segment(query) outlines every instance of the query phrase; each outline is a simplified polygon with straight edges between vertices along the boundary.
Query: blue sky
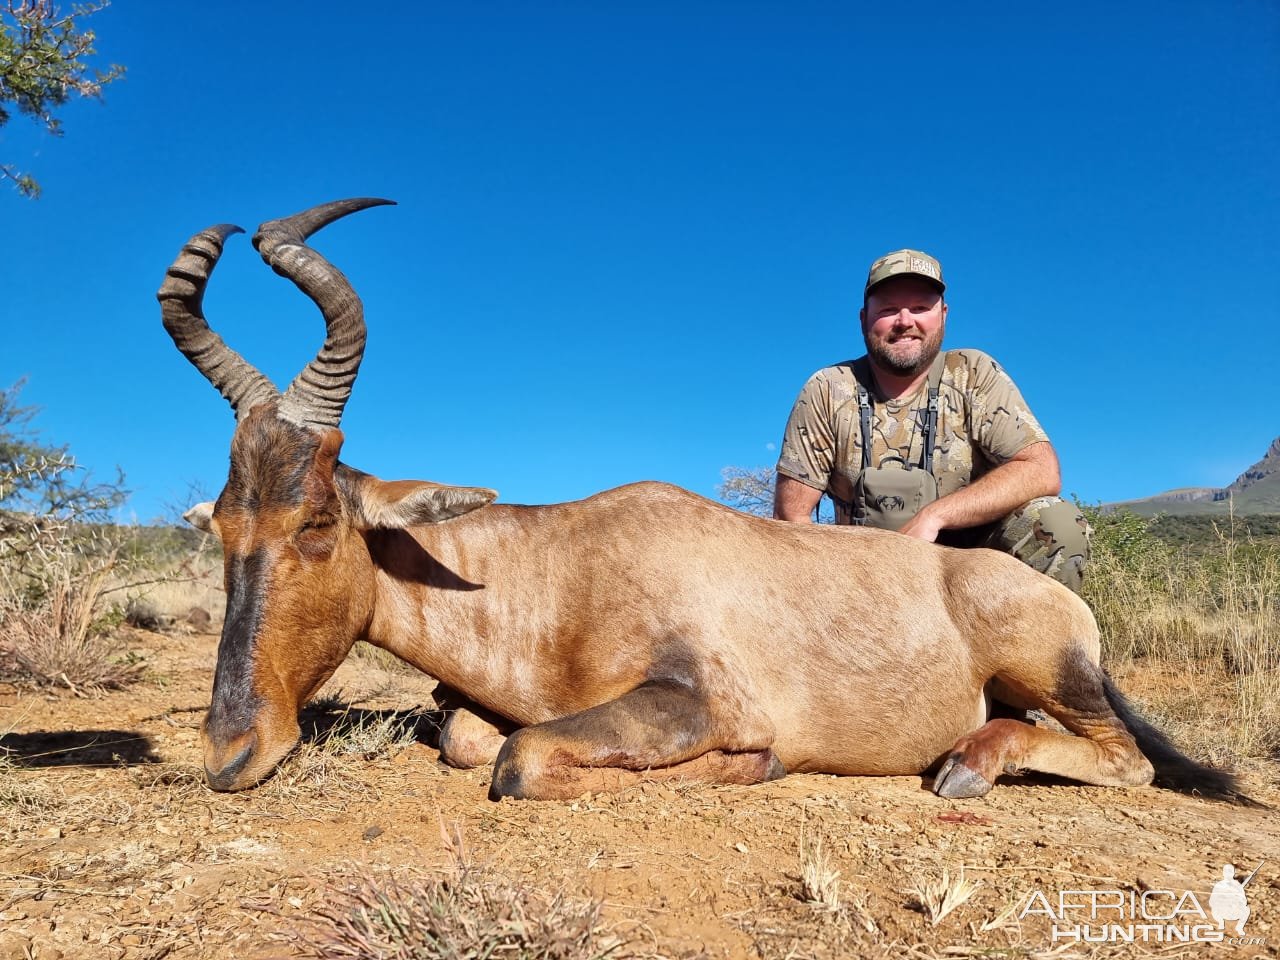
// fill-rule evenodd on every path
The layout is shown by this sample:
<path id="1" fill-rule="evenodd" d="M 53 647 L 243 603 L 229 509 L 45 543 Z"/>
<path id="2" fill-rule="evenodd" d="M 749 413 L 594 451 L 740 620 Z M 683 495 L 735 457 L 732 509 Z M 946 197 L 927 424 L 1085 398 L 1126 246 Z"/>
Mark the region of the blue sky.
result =
<path id="1" fill-rule="evenodd" d="M 511 503 L 572 499 L 627 481 L 652 477 L 712 495 L 724 465 L 770 465 L 793 399 L 813 369 L 863 352 L 855 319 L 868 263 L 891 248 L 918 246 L 943 261 L 951 306 L 947 345 L 985 348 L 1009 369 L 1060 450 L 1066 490 L 1094 502 L 1230 481 L 1280 433 L 1275 370 L 1280 357 L 1280 109 L 1280 7 L 1269 1 L 1042 5 L 750 3 L 175 4 L 121 1 L 93 18 L 102 58 L 129 67 L 105 99 L 65 109 L 65 137 L 53 140 L 20 116 L 0 130 L 0 158 L 33 170 L 46 191 L 38 203 L 0 192 L 0 384 L 29 377 L 23 399 L 43 408 L 38 424 L 103 475 L 123 467 L 139 519 L 154 517 L 196 482 L 215 494 L 224 479 L 232 413 L 165 336 L 153 292 L 185 238 L 213 222 L 257 223 L 328 199 L 372 194 L 399 201 L 331 225 L 312 242 L 350 277 L 364 299 L 371 337 L 345 421 L 345 461 L 380 476 L 493 486 Z M 228 342 L 278 383 L 287 384 L 324 339 L 319 313 L 237 236 L 210 284 L 205 313 Z"/>

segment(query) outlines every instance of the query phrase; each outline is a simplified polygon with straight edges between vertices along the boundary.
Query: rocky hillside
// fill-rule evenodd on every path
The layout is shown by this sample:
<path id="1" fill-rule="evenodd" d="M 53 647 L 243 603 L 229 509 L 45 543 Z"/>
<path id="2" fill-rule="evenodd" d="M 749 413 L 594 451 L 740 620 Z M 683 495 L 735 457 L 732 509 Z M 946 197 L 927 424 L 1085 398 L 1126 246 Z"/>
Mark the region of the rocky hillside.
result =
<path id="1" fill-rule="evenodd" d="M 1150 515 L 1155 513 L 1182 514 L 1226 514 L 1232 505 L 1237 514 L 1280 514 L 1280 437 L 1276 437 L 1262 458 L 1243 472 L 1230 484 L 1221 488 L 1185 488 L 1169 491 L 1149 497 L 1105 505 L 1110 509 L 1123 507 L 1139 514 Z"/>

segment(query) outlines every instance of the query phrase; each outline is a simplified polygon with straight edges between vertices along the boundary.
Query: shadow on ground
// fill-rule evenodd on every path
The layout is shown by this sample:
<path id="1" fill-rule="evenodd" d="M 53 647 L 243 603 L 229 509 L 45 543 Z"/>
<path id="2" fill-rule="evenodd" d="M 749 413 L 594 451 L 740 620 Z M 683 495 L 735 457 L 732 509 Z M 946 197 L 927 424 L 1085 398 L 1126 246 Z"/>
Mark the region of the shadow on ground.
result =
<path id="1" fill-rule="evenodd" d="M 12 762 L 23 767 L 126 766 L 161 762 L 163 758 L 157 754 L 150 738 L 136 731 L 105 729 L 101 730 L 13 732 L 0 736 L 0 752 Z"/>

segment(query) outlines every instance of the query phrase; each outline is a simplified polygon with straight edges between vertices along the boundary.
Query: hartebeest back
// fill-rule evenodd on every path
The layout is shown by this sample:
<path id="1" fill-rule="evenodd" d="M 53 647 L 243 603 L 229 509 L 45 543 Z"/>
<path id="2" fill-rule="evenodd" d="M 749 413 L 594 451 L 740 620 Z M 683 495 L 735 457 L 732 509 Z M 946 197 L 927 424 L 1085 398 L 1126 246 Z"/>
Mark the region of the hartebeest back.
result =
<path id="1" fill-rule="evenodd" d="M 283 394 L 209 330 L 200 308 L 206 281 L 234 227 L 212 226 L 184 246 L 159 292 L 166 327 L 181 350 L 225 396 L 237 414 L 228 481 L 215 504 L 194 508 L 189 519 L 216 532 L 223 544 L 228 603 L 209 711 L 202 728 L 207 781 L 218 790 L 244 789 L 267 776 L 298 739 L 298 711 L 362 638 L 390 651 L 447 684 L 452 714 L 441 739 L 444 759 L 465 766 L 496 758 L 490 796 L 559 797 L 622 786 L 642 776 L 757 782 L 797 770 L 855 774 L 918 774 L 937 769 L 933 789 L 946 797 L 981 796 L 1001 773 L 1026 768 L 1105 785 L 1146 785 L 1155 773 L 1169 786 L 1223 796 L 1236 793 L 1230 776 L 1189 760 L 1134 714 L 1100 668 L 1098 632 L 1087 606 L 1067 589 L 1000 553 L 946 549 L 884 531 L 791 524 L 745 516 L 667 484 L 637 483 L 573 503 L 536 507 L 493 504 L 494 491 L 413 481 L 385 482 L 341 464 L 339 422 L 365 346 L 361 303 L 344 276 L 304 242 L 314 231 L 348 213 L 388 201 L 352 200 L 328 204 L 261 226 L 253 241 L 266 261 L 316 301 L 327 323 L 326 345 Z M 1075 736 L 1005 719 L 987 720 L 991 697 L 1020 708 L 1046 709 Z"/>

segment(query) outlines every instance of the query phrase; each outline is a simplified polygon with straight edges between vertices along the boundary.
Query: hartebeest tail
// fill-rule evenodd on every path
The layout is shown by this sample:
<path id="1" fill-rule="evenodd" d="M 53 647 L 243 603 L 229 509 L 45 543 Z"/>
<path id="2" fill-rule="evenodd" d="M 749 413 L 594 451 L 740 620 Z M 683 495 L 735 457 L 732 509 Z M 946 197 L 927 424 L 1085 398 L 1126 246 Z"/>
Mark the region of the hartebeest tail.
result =
<path id="1" fill-rule="evenodd" d="M 171 266 L 159 292 L 165 325 L 178 347 L 231 404 L 237 415 L 228 479 L 216 503 L 192 510 L 188 517 L 221 540 L 228 602 L 210 708 L 202 727 L 206 781 L 220 791 L 248 788 L 268 775 L 299 739 L 298 713 L 360 639 L 382 647 L 438 679 L 481 715 L 455 709 L 440 742 L 445 761 L 470 766 L 496 757 L 491 797 L 567 798 L 655 777 L 755 783 L 791 772 L 916 775 L 937 769 L 933 789 L 944 798 L 981 797 L 1005 774 L 1029 769 L 1110 787 L 1139 787 L 1152 781 L 1211 796 L 1240 799 L 1233 777 L 1189 760 L 1131 709 L 1101 671 L 1098 626 L 1084 602 L 1062 586 L 1000 552 L 949 549 L 881 530 L 800 525 L 749 517 L 667 484 L 635 483 L 578 502 L 535 507 L 492 505 L 495 491 L 415 481 L 386 482 L 342 464 L 339 422 L 366 344 L 362 305 L 348 280 L 305 240 L 342 215 L 386 202 L 366 199 L 334 202 L 262 225 L 253 240 L 265 260 L 315 302 L 326 319 L 326 345 L 283 393 L 211 332 L 201 311 L 205 284 L 234 227 L 219 225 L 195 235 Z M 1026 709 L 1045 708 L 1069 733 L 987 716 L 991 698 Z"/>
<path id="2" fill-rule="evenodd" d="M 1153 783 L 1158 786 L 1185 793 L 1250 805 L 1257 804 L 1243 793 L 1237 777 L 1231 773 L 1196 761 L 1182 753 L 1164 733 L 1143 718 L 1117 687 L 1108 674 L 1100 669 L 1106 700 L 1136 741 L 1139 749 L 1152 765 L 1155 772 Z"/>

